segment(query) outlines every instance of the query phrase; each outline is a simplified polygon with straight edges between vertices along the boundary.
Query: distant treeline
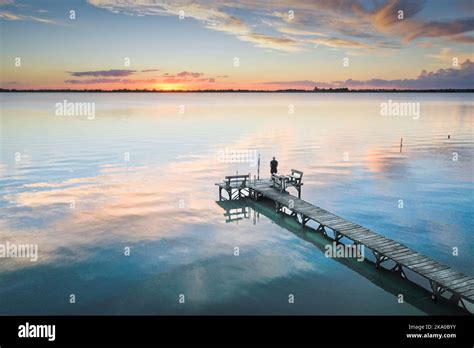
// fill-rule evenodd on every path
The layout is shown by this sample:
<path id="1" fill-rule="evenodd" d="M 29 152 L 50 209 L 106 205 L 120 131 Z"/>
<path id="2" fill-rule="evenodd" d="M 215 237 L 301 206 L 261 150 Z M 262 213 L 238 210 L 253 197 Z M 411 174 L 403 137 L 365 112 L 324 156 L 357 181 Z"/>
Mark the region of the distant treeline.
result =
<path id="1" fill-rule="evenodd" d="M 121 93 L 470 93 L 474 92 L 474 89 L 360 89 L 338 88 L 321 89 L 316 88 L 312 90 L 298 89 L 259 90 L 245 89 L 216 89 L 194 90 L 167 90 L 145 89 L 116 89 L 112 90 L 94 89 L 0 89 L 0 92 L 37 93 Z"/>

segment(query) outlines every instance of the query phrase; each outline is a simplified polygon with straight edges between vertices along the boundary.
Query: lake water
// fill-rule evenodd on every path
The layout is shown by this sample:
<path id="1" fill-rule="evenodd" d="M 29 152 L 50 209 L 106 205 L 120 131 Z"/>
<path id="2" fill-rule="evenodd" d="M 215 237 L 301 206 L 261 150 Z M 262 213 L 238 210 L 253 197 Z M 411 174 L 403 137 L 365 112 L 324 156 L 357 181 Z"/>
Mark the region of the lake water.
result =
<path id="1" fill-rule="evenodd" d="M 17 258 L 0 258 L 0 314 L 458 314 L 456 307 L 443 302 L 432 304 L 429 293 L 366 262 L 325 258 L 324 245 L 330 242 L 319 235 L 301 229 L 292 218 L 278 216 L 268 204 L 238 204 L 221 207 L 215 202 L 219 196 L 214 183 L 235 172 L 257 174 L 256 163 L 233 163 L 221 154 L 240 151 L 261 156 L 261 177 L 268 177 L 270 157 L 277 156 L 279 172 L 288 173 L 293 167 L 304 172 L 302 198 L 397 241 L 474 277 L 474 237 L 472 233 L 474 198 L 473 169 L 473 94 L 17 94 L 0 93 L 0 243 L 38 244 L 38 261 Z M 381 115 L 381 103 L 398 102 L 420 103 L 419 115 Z M 95 115 L 57 115 L 56 103 L 73 102 L 94 103 Z M 226 223 L 225 208 L 246 211 L 248 218 Z M 294 294 L 294 304 L 287 301 Z"/>

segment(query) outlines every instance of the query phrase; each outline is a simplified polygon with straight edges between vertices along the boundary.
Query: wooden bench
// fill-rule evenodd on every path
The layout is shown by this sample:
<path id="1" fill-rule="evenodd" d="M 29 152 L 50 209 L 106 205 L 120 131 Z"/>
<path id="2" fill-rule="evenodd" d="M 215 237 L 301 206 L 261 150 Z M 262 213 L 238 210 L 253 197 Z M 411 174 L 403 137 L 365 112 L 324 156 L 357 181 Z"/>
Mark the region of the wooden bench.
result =
<path id="1" fill-rule="evenodd" d="M 303 185 L 302 181 L 303 173 L 302 171 L 291 169 L 291 175 L 287 176 L 289 177 L 289 180 L 288 185 L 297 187 Z"/>
<path id="2" fill-rule="evenodd" d="M 228 188 L 233 187 L 231 188 L 245 187 L 247 186 L 247 182 L 250 178 L 249 174 L 245 175 L 238 175 L 226 176 L 224 182 Z"/>
<path id="3" fill-rule="evenodd" d="M 280 190 L 280 192 L 284 192 L 289 187 L 295 187 L 298 192 L 298 198 L 301 198 L 301 191 L 303 172 L 295 169 L 291 169 L 291 175 L 272 174 L 272 187 L 276 188 Z"/>
<path id="4" fill-rule="evenodd" d="M 289 183 L 289 178 L 288 176 L 276 173 L 274 173 L 271 178 L 272 182 L 272 187 L 273 187 L 280 190 L 280 192 L 282 192 L 286 191 L 286 185 L 288 181 Z"/>
<path id="5" fill-rule="evenodd" d="M 226 191 L 228 195 L 228 200 L 232 200 L 236 198 L 240 198 L 243 192 L 248 192 L 249 191 L 247 183 L 249 182 L 250 178 L 250 173 L 245 175 L 236 175 L 226 176 L 223 182 L 217 183 L 216 184 L 219 188 L 219 200 L 221 200 L 225 197 L 222 196 L 222 190 Z"/>

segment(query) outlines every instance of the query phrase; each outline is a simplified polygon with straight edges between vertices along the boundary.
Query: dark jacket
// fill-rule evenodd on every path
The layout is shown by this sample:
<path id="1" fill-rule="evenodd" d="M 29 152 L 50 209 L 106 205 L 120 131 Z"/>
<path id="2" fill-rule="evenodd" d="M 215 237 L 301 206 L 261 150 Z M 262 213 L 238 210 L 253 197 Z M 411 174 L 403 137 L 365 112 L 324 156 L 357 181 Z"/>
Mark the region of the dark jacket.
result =
<path id="1" fill-rule="evenodd" d="M 277 173 L 278 161 L 274 160 L 273 159 L 270 163 L 271 170 L 271 174 Z"/>

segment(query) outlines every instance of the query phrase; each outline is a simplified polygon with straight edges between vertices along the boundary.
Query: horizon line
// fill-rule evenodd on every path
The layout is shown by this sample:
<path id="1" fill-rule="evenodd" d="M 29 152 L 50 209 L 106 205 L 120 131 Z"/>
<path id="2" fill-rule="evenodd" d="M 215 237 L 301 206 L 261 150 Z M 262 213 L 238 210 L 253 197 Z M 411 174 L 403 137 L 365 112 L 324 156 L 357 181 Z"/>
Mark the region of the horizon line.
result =
<path id="1" fill-rule="evenodd" d="M 12 89 L 0 88 L 0 93 L 75 93 L 79 92 L 84 93 L 372 93 L 381 93 L 385 92 L 400 93 L 457 93 L 461 92 L 474 93 L 474 88 L 464 88 L 410 89 L 360 89 L 338 88 L 299 89 L 276 89 L 272 90 L 250 89 L 191 89 L 184 90 L 176 89 L 172 90 L 152 89 L 113 89 L 109 90 L 105 89 L 56 89 L 52 88 L 44 89 Z"/>

